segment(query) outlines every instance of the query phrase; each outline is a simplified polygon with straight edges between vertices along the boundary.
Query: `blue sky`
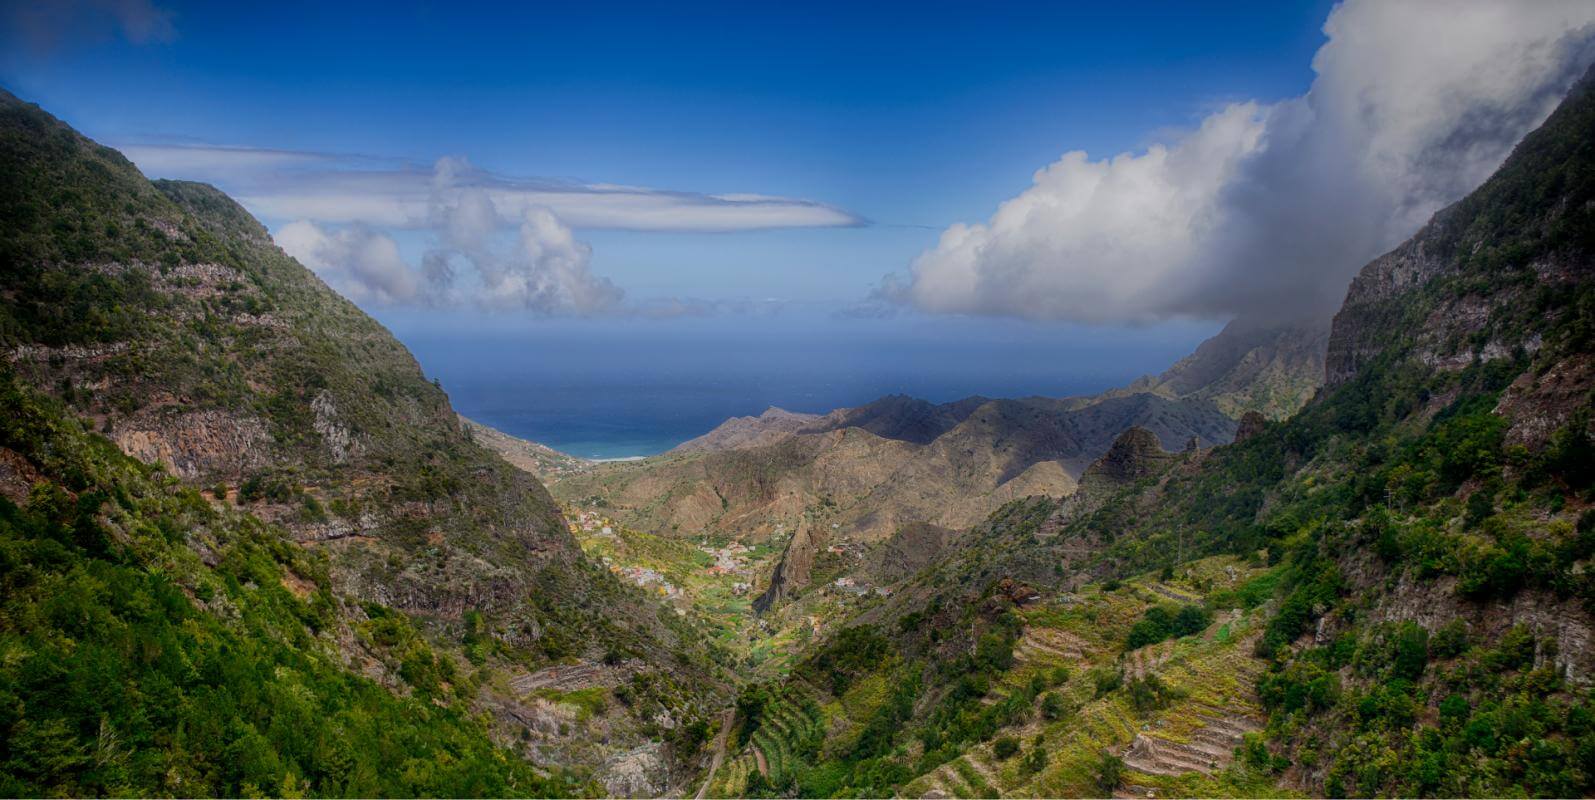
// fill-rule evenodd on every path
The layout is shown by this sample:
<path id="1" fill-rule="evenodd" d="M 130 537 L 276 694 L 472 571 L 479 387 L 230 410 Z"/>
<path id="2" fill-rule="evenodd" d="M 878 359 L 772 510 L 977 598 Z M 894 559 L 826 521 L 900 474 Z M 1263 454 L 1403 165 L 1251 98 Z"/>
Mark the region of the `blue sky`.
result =
<path id="1" fill-rule="evenodd" d="M 857 300 L 884 273 L 901 269 L 949 223 L 982 218 L 1028 183 L 1033 172 L 1072 148 L 1103 156 L 1142 148 L 1171 128 L 1189 127 L 1223 101 L 1297 95 L 1307 86 L 1328 3 L 1261 3 L 1202 10 L 1185 3 L 1042 4 L 991 9 L 957 4 L 710 4 L 694 6 L 555 4 L 513 9 L 467 3 L 281 4 L 253 11 L 240 4 L 163 4 L 171 34 L 140 43 L 106 32 L 10 53 L 3 82 L 98 139 L 113 144 L 188 142 L 400 158 L 426 163 L 443 156 L 464 156 L 477 167 L 508 176 L 551 177 L 706 193 L 745 192 L 818 200 L 871 221 L 864 229 L 829 228 L 732 233 L 576 231 L 592 248 L 593 272 L 610 277 L 631 295 L 779 298 L 835 307 Z"/>
<path id="2" fill-rule="evenodd" d="M 1445 0 L 1219 3 L 526 4 L 516 9 L 476 3 L 192 3 L 162 0 L 0 0 L 0 83 L 131 157 L 148 175 L 212 181 L 264 220 L 281 246 L 395 330 L 470 415 L 523 403 L 470 394 L 510 369 L 535 423 L 511 431 L 552 440 L 593 394 L 641 381 L 631 410 L 610 404 L 593 431 L 659 406 L 692 410 L 625 446 L 656 450 L 705 418 L 758 411 L 769 401 L 815 411 L 907 388 L 927 396 L 1090 392 L 1159 371 L 1232 318 L 1279 323 L 1330 314 L 1354 272 L 1484 180 L 1595 59 L 1595 4 L 1584 0 Z M 661 395 L 684 376 L 717 386 L 711 408 L 700 391 Z M 530 408 L 559 380 L 564 411 Z"/>

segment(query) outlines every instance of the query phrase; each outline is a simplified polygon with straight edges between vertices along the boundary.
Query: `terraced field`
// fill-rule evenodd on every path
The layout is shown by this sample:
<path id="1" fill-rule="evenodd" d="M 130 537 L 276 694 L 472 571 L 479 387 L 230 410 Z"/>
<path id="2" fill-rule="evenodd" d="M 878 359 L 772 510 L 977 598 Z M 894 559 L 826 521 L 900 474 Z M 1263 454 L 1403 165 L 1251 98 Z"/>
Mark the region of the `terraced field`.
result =
<path id="1" fill-rule="evenodd" d="M 1252 655 L 1253 643 L 1266 617 L 1264 610 L 1219 608 L 1215 622 L 1199 634 L 1156 643 L 1127 652 L 1122 649 L 1129 630 L 1154 604 L 1192 605 L 1233 596 L 1233 589 L 1265 572 L 1228 557 L 1197 562 L 1175 579 L 1144 576 L 1108 592 L 1098 585 L 1025 611 L 1026 627 L 1015 648 L 1015 663 L 987 700 L 998 703 L 1030 683 L 1032 676 L 1066 668 L 1070 678 L 1057 689 L 1067 710 L 1051 721 L 1038 712 L 996 734 L 1018 740 L 1020 752 L 1004 760 L 996 757 L 991 740 L 976 746 L 903 787 L 904 797 L 1096 796 L 1096 769 L 1105 754 L 1123 759 L 1124 773 L 1114 794 L 1130 797 L 1279 795 L 1279 789 L 1234 760 L 1245 735 L 1260 728 L 1264 716 L 1252 689 L 1264 664 Z M 1137 705 L 1129 685 L 1139 679 L 1142 687 L 1161 686 L 1160 698 Z M 1026 757 L 1039 748 L 1046 756 L 1042 767 Z"/>
<path id="2" fill-rule="evenodd" d="M 742 752 L 722 769 L 722 774 L 710 785 L 710 797 L 738 797 L 747 794 L 748 782 L 754 772 L 758 772 L 767 785 L 785 788 L 793 783 L 807 763 L 803 754 L 816 753 L 826 734 L 826 714 L 809 690 L 797 683 L 788 684 L 787 691 L 767 705 L 759 723 Z"/>

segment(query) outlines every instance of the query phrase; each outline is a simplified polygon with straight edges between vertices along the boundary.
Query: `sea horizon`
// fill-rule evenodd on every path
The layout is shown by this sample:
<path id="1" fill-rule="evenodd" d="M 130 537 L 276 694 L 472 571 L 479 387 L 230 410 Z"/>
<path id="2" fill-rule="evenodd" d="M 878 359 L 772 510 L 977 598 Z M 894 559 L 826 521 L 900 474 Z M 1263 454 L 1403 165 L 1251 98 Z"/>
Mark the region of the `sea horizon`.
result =
<path id="1" fill-rule="evenodd" d="M 728 335 L 721 320 L 560 320 L 473 333 L 469 346 L 462 346 L 454 327 L 389 313 L 382 318 L 414 354 L 428 376 L 438 380 L 458 412 L 482 424 L 584 459 L 607 460 L 658 455 L 735 417 L 757 415 L 772 406 L 795 412 L 821 414 L 898 393 L 941 403 L 976 395 L 997 398 L 1094 394 L 1167 369 L 1218 328 L 1217 322 L 1125 329 L 1112 336 L 1088 335 L 1066 326 L 983 320 L 944 321 L 908 336 L 891 335 L 881 321 L 791 317 L 771 318 L 753 334 Z"/>

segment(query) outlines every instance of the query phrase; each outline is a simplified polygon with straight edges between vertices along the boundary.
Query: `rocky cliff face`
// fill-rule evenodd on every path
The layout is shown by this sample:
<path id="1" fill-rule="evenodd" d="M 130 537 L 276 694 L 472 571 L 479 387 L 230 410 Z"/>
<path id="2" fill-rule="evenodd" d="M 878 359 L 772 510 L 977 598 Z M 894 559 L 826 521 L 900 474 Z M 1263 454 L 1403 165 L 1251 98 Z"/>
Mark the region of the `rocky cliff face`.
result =
<path id="1" fill-rule="evenodd" d="M 1501 169 L 1473 194 L 1440 212 L 1410 240 L 1367 265 L 1352 282 L 1341 310 L 1335 316 L 1327 352 L 1327 387 L 1344 385 L 1375 361 L 1414 360 L 1432 369 L 1455 371 L 1474 363 L 1536 353 L 1547 344 L 1567 350 L 1570 358 L 1586 347 L 1578 318 L 1585 313 L 1570 302 L 1593 270 L 1588 230 L 1595 215 L 1595 182 L 1584 169 L 1591 127 L 1595 127 L 1595 105 L 1588 97 L 1595 89 L 1587 76 L 1545 124 L 1524 139 Z"/>
<path id="2" fill-rule="evenodd" d="M 1261 432 L 1267 424 L 1267 420 L 1260 412 L 1249 411 L 1239 419 L 1235 436 L 1235 442 L 1239 443 L 1251 438 Z"/>
<path id="3" fill-rule="evenodd" d="M 770 578 L 767 588 L 752 602 L 755 613 L 762 614 L 790 599 L 793 594 L 809 586 L 815 559 L 826 538 L 823 532 L 808 524 L 801 524 L 788 543 Z"/>
<path id="4" fill-rule="evenodd" d="M 1106 453 L 1087 470 L 1086 478 L 1100 478 L 1116 483 L 1128 483 L 1157 474 L 1164 463 L 1176 456 L 1163 450 L 1157 436 L 1148 430 L 1137 426 L 1130 428 L 1120 435 Z"/>

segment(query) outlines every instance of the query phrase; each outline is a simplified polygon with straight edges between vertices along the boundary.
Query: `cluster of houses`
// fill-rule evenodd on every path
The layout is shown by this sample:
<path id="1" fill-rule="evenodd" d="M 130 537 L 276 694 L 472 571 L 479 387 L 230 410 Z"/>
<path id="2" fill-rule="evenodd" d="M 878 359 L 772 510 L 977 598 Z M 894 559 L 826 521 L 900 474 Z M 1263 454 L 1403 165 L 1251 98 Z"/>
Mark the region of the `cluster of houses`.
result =
<path id="1" fill-rule="evenodd" d="M 865 548 L 863 544 L 851 541 L 829 544 L 826 549 L 829 553 L 848 557 L 856 560 L 863 557 L 865 552 Z"/>
<path id="2" fill-rule="evenodd" d="M 609 568 L 611 572 L 640 587 L 654 592 L 664 599 L 676 600 L 684 597 L 683 589 L 669 582 L 663 574 L 651 568 L 635 566 L 623 566 L 610 563 Z"/>
<path id="3" fill-rule="evenodd" d="M 615 534 L 612 522 L 596 512 L 588 510 L 581 510 L 576 512 L 575 517 L 568 517 L 568 523 L 572 534 L 586 533 L 607 536 L 614 536 Z"/>
<path id="4" fill-rule="evenodd" d="M 705 544 L 699 547 L 712 558 L 712 563 L 705 570 L 707 574 L 715 576 L 733 576 L 751 579 L 751 569 L 747 563 L 747 557 L 752 550 L 739 542 L 733 542 L 723 547 L 712 547 Z M 740 580 L 733 583 L 732 590 L 734 595 L 741 596 L 748 594 L 752 588 L 750 580 Z"/>
<path id="5" fill-rule="evenodd" d="M 839 592 L 861 597 L 873 594 L 884 597 L 891 595 L 891 588 L 873 586 L 849 576 L 844 576 L 836 579 L 832 584 Z"/>

